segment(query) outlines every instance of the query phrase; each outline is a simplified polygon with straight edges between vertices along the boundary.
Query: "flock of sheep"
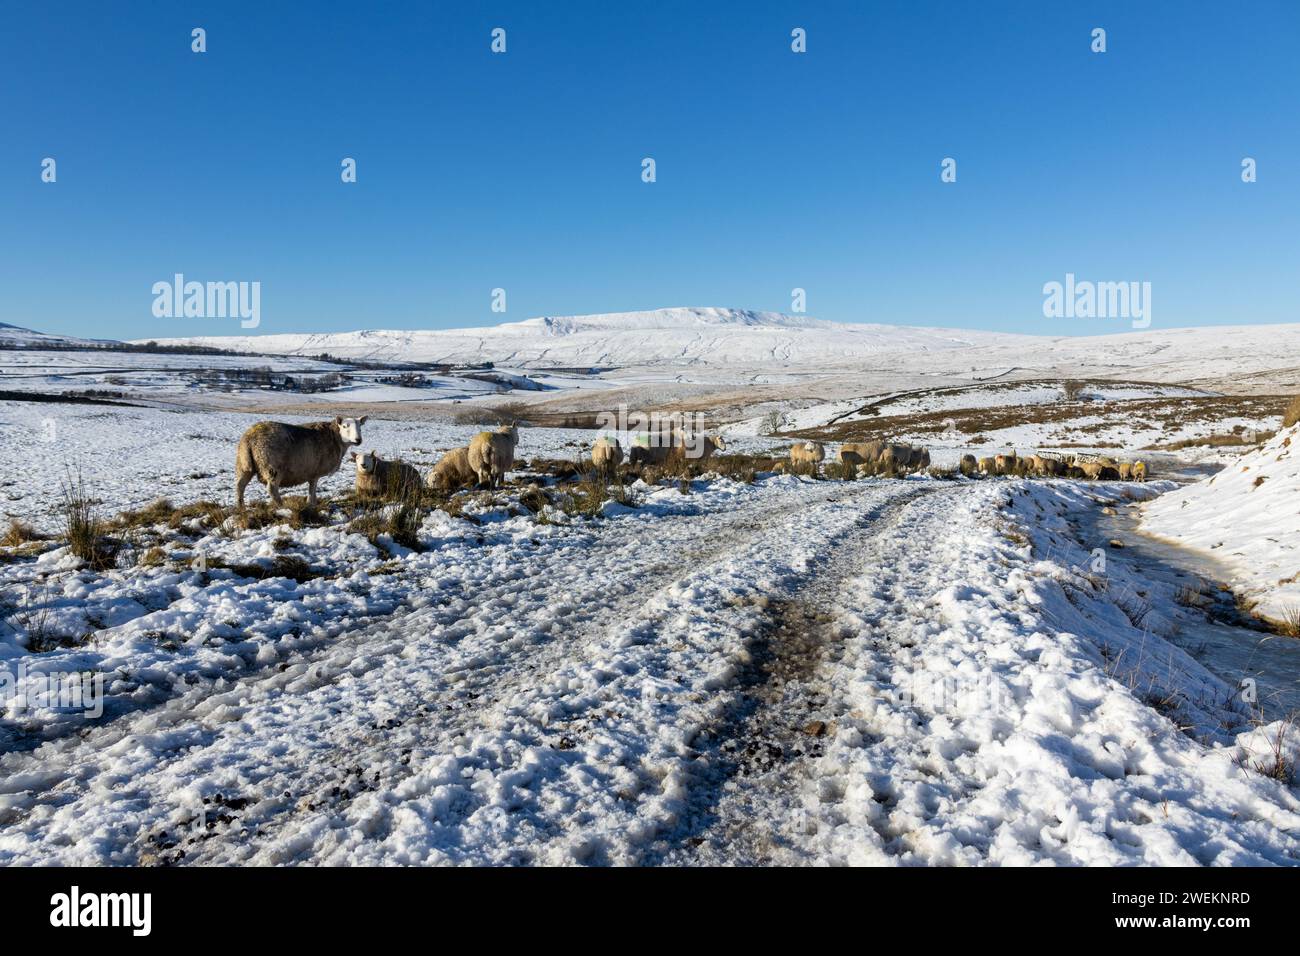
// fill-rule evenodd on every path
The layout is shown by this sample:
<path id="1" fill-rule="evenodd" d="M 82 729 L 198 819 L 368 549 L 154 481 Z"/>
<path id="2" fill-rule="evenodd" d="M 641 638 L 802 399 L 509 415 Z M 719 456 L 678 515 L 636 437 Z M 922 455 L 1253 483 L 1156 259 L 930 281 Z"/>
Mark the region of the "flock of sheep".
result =
<path id="1" fill-rule="evenodd" d="M 1059 456 L 1040 454 L 1020 456 L 1012 452 L 979 458 L 967 453 L 960 459 L 959 470 L 963 475 L 1001 475 L 1079 478 L 1097 480 L 1147 480 L 1148 468 L 1144 461 L 1128 462 L 1102 456 Z M 838 452 L 840 463 L 856 468 L 859 475 L 880 471 L 895 472 L 919 471 L 929 467 L 931 459 L 928 450 L 904 444 L 892 444 L 881 440 L 861 443 L 843 443 Z M 826 457 L 826 448 L 821 442 L 807 441 L 790 447 L 791 465 L 816 468 Z"/>
<path id="2" fill-rule="evenodd" d="M 308 487 L 308 504 L 315 507 L 317 483 L 323 478 L 338 471 L 349 449 L 362 443 L 360 428 L 368 418 L 336 418 L 332 421 L 297 425 L 275 422 L 260 422 L 250 427 L 241 438 L 236 452 L 236 504 L 243 509 L 245 488 L 253 478 L 265 485 L 274 504 L 281 505 L 280 490 L 305 483 Z M 476 434 L 468 446 L 448 451 L 429 473 L 423 484 L 437 490 L 449 490 L 475 482 L 498 488 L 512 465 L 519 434 L 514 426 L 503 426 L 495 431 Z M 398 493 L 415 490 L 422 484 L 418 470 L 404 462 L 385 460 L 372 450 L 363 454 L 354 450 L 349 454 L 357 469 L 355 489 L 361 494 Z"/>
<path id="3" fill-rule="evenodd" d="M 444 493 L 473 483 L 498 488 L 512 467 L 518 439 L 517 427 L 505 426 L 476 434 L 467 446 L 448 451 L 422 481 L 417 469 L 399 460 L 385 460 L 373 451 L 362 453 L 347 450 L 361 444 L 361 427 L 368 419 L 335 417 L 333 421 L 297 425 L 264 421 L 251 426 L 240 439 L 236 455 L 236 503 L 242 510 L 246 486 L 254 478 L 265 485 L 274 504 L 281 505 L 281 489 L 307 484 L 309 505 L 315 506 L 318 481 L 338 471 L 346 455 L 356 464 L 356 490 L 362 494 L 399 494 L 425 486 Z M 1148 475 L 1145 462 L 1121 462 L 1111 458 L 1086 456 L 1017 455 L 1013 452 L 982 458 L 964 454 L 959 469 L 963 475 L 1008 475 L 1144 481 Z M 842 444 L 838 452 L 839 461 L 861 474 L 918 472 L 930 466 L 929 450 L 905 444 L 874 441 Z M 727 447 L 721 438 L 706 436 L 689 443 L 679 434 L 663 444 L 634 442 L 625 456 L 632 465 L 665 464 L 677 458 L 706 459 Z M 625 460 L 624 449 L 615 437 L 600 437 L 592 444 L 591 453 L 595 469 L 608 476 Z M 827 458 L 824 444 L 810 440 L 790 447 L 790 463 L 794 470 L 811 466 L 814 470 Z"/>

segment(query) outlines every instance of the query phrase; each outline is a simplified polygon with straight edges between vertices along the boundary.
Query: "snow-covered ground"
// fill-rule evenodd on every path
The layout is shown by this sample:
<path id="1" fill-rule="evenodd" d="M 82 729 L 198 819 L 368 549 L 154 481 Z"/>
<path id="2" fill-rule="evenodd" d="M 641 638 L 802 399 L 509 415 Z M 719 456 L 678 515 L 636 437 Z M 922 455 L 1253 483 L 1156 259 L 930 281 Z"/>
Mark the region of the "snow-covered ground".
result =
<path id="1" fill-rule="evenodd" d="M 0 863 L 905 863 L 1244 864 L 1300 862 L 1300 794 L 1269 775 L 1271 727 L 1255 729 L 1236 689 L 1160 636 L 1191 611 L 1125 569 L 1098 567 L 1094 542 L 1076 539 L 1073 517 L 1108 502 L 1118 506 L 1173 486 L 1004 481 L 810 481 L 774 475 L 748 485 L 716 477 L 637 490 L 638 507 L 608 506 L 596 520 L 512 508 L 513 491 L 469 519 L 430 512 L 416 552 L 336 526 L 220 531 L 189 523 L 171 537 L 165 563 L 92 572 L 57 547 L 0 566 L 5 601 L 4 668 L 26 681 L 6 710 L 0 772 Z M 59 408 L 58 452 L 91 460 L 98 493 L 115 507 L 165 492 L 177 502 L 224 490 L 241 416 Z M 103 675 L 103 717 L 43 705 L 29 690 L 57 672 Z M 417 423 L 374 423 L 365 445 L 429 449 L 464 438 Z M 229 567 L 270 563 L 298 557 L 312 569 L 306 579 L 244 577 Z M 24 645 L 35 624 L 84 639 L 39 654 Z M 565 452 L 564 432 L 527 429 L 525 455 Z M 8 440 L 37 440 L 34 412 L 6 406 Z M 50 493 L 25 482 L 23 500 L 39 512 Z M 25 477 L 8 455 L 8 492 Z"/>
<path id="2" fill-rule="evenodd" d="M 594 519 L 539 505 L 519 486 L 422 515 L 415 549 L 351 530 L 341 513 L 295 528 L 288 510 L 264 528 L 194 516 L 128 532 L 116 566 L 94 571 L 62 546 L 61 481 L 78 473 L 105 518 L 157 501 L 231 503 L 235 442 L 253 420 L 323 418 L 340 408 L 386 406 L 362 427 L 364 448 L 426 468 L 482 427 L 420 412 L 431 394 L 489 403 L 512 383 L 511 401 L 568 392 L 611 406 L 634 383 L 664 396 L 681 387 L 674 371 L 496 368 L 497 381 L 440 375 L 435 389 L 395 386 L 372 369 L 333 393 L 262 393 L 242 411 L 196 408 L 197 374 L 264 364 L 290 375 L 328 374 L 339 366 L 304 357 L 169 356 L 25 349 L 0 351 L 0 372 L 9 391 L 121 388 L 139 406 L 0 402 L 0 512 L 54 538 L 0 550 L 0 863 L 292 863 L 1295 864 L 1300 862 L 1300 796 L 1293 772 L 1300 749 L 1286 714 L 1243 698 L 1236 653 L 1206 659 L 1178 638 L 1205 618 L 1171 575 L 1152 575 L 1099 537 L 1094 516 L 1146 505 L 1148 524 L 1251 568 L 1258 597 L 1290 599 L 1268 582 L 1290 574 L 1286 514 L 1298 480 L 1286 434 L 1201 485 L 955 479 L 816 481 L 764 473 L 750 485 L 709 473 L 687 484 L 633 485 L 633 507 L 608 502 Z M 877 426 L 929 446 L 941 466 L 962 452 L 1091 443 L 1128 452 L 1214 432 L 1275 426 L 1271 404 L 1242 403 L 1201 386 L 1089 380 L 1084 401 L 1065 398 L 1061 380 L 809 393 L 795 403 L 765 394 L 755 413 L 733 415 L 728 452 L 777 450 L 793 438 L 767 435 L 775 409 L 781 432 Z M 572 460 L 587 451 L 591 430 L 523 427 L 518 457 Z M 813 321 L 700 316 L 700 325 L 794 335 L 833 333 Z M 322 483 L 327 497 L 352 487 L 347 467 Z M 582 335 L 582 322 L 510 334 Z M 48 698 L 75 681 L 91 701 Z M 684 318 L 659 329 L 670 342 Z"/>
<path id="3" fill-rule="evenodd" d="M 232 504 L 234 448 L 242 432 L 266 415 L 84 405 L 59 405 L 0 402 L 0 438 L 10 452 L 0 460 L 0 518 L 19 518 L 45 530 L 57 525 L 61 483 L 68 474 L 80 475 L 107 515 L 167 498 L 178 504 L 203 499 Z M 385 458 L 401 458 L 426 471 L 448 449 L 464 445 L 482 426 L 436 421 L 395 421 L 370 420 L 362 430 L 364 449 L 377 449 Z M 587 447 L 591 433 L 564 429 L 526 429 L 519 450 L 520 456 L 573 459 Z M 351 489 L 355 474 L 349 466 L 321 482 L 327 492 Z M 291 422 L 313 419 L 288 415 Z M 332 415 L 324 408 L 316 421 Z M 260 484 L 249 494 L 261 496 Z"/>
<path id="4" fill-rule="evenodd" d="M 1253 603 L 1256 612 L 1277 622 L 1292 620 L 1300 623 L 1300 425 L 1281 430 L 1259 448 L 1231 459 L 1221 471 L 1151 503 L 1145 511 L 1143 526 L 1150 533 L 1213 554 L 1235 571 L 1234 588 Z"/>

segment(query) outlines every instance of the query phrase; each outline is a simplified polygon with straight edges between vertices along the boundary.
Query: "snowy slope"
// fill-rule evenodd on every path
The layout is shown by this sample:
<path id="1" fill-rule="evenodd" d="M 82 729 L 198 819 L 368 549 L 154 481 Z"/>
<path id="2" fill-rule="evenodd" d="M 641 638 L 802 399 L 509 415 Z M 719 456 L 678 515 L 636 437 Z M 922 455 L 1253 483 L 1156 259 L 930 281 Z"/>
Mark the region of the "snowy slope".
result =
<path id="1" fill-rule="evenodd" d="M 1147 507 L 1142 527 L 1151 533 L 1212 554 L 1235 569 L 1239 576 L 1234 584 L 1250 598 L 1258 601 L 1257 612 L 1274 620 L 1283 620 L 1288 610 L 1300 609 L 1300 425 L 1284 429 L 1259 448 L 1229 463 L 1217 474 L 1156 500 Z"/>
<path id="2" fill-rule="evenodd" d="M 893 351 L 928 352 L 995 344 L 1012 344 L 1030 337 L 984 332 L 836 323 L 775 313 L 713 308 L 678 308 L 588 316 L 544 317 L 479 329 L 420 331 L 364 331 L 341 333 L 216 337 L 162 340 L 169 343 L 194 343 L 232 349 L 309 355 L 324 352 L 348 358 L 468 363 L 488 360 L 500 364 L 560 367 L 642 365 L 659 363 L 712 365 L 770 363 L 777 365 L 837 362 Z"/>
<path id="3" fill-rule="evenodd" d="M 4 323 L 0 323 L 0 347 L 36 349 L 77 345 L 90 347 L 94 347 L 111 344 L 111 340 L 99 339 L 90 339 L 46 333 Z"/>

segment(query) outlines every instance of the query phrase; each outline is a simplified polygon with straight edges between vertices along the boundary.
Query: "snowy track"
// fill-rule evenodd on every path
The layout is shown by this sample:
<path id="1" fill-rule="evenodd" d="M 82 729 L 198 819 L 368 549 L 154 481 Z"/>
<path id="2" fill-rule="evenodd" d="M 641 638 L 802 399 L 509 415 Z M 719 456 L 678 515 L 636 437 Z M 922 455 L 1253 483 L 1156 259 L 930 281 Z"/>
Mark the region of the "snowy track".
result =
<path id="1" fill-rule="evenodd" d="M 423 593 L 415 572 L 413 608 L 230 684 L 199 689 L 147 712 L 127 715 L 83 738 L 53 742 L 30 756 L 11 754 L 4 762 L 8 777 L 33 789 L 8 803 L 10 833 L 53 813 L 52 829 L 80 831 L 84 841 L 69 859 L 115 861 L 249 858 L 279 863 L 296 858 L 303 845 L 302 827 L 332 834 L 357 797 L 407 782 L 422 764 L 515 721 L 522 700 L 536 701 L 538 725 L 509 734 L 512 757 L 522 744 L 569 749 L 571 738 L 549 728 L 553 699 L 572 698 L 568 683 L 546 686 L 567 671 L 601 682 L 584 658 L 604 645 L 641 642 L 627 633 L 639 626 L 657 627 L 681 599 L 673 594 L 716 566 L 729 581 L 727 597 L 761 589 L 762 581 L 734 581 L 765 562 L 764 571 L 779 578 L 794 573 L 789 563 L 814 560 L 819 518 L 854 522 L 858 512 L 838 501 L 884 500 L 914 490 L 801 484 L 775 502 L 761 494 L 734 506 L 655 522 L 653 543 L 612 522 L 531 558 L 536 542 L 471 551 L 480 565 L 461 576 L 476 587 Z M 672 664 L 726 671 L 747 643 L 738 633 L 733 640 L 697 653 L 671 651 Z M 579 714 L 597 704 L 579 699 L 561 708 Z M 726 607 L 730 617 L 758 616 L 758 609 Z M 664 675 L 654 675 L 666 697 L 675 696 Z M 98 847 L 85 830 L 102 835 Z"/>
<path id="2" fill-rule="evenodd" d="M 1156 638 L 1134 629 L 1097 581 L 1076 570 L 1087 553 L 1065 535 L 1071 509 L 1094 506 L 1083 488 L 1012 482 L 809 482 L 777 477 L 752 486 L 702 481 L 690 497 L 662 488 L 641 508 L 598 521 L 550 527 L 519 518 L 477 531 L 460 527 L 366 586 L 371 616 L 344 630 L 276 642 L 274 628 L 255 638 L 256 663 L 89 730 L 0 758 L 0 863 L 611 863 L 1296 863 L 1300 856 L 1300 801 L 1292 788 L 1241 766 L 1242 753 L 1214 723 L 1240 719 L 1207 699 L 1225 688 L 1183 655 L 1137 676 L 1167 682 L 1172 718 L 1157 712 L 1118 658 Z M 343 577 L 334 582 L 344 609 L 357 601 Z"/>

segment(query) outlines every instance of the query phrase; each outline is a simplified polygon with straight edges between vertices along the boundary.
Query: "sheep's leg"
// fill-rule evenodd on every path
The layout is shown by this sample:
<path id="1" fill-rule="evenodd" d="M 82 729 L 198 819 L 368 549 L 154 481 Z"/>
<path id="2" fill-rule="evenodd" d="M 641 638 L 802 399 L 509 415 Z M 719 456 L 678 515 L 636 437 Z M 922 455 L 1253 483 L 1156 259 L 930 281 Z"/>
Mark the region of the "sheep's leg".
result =
<path id="1" fill-rule="evenodd" d="M 308 482 L 308 503 L 310 507 L 315 507 L 317 503 L 316 490 L 316 480 L 314 479 Z"/>
<path id="2" fill-rule="evenodd" d="M 280 494 L 280 490 L 278 484 L 273 480 L 267 483 L 267 486 L 269 494 L 272 500 L 277 507 L 283 504 Z"/>
<path id="3" fill-rule="evenodd" d="M 248 473 L 241 473 L 237 476 L 236 491 L 236 500 L 238 509 L 243 511 L 244 505 L 244 497 L 246 487 L 252 477 L 252 472 Z"/>

